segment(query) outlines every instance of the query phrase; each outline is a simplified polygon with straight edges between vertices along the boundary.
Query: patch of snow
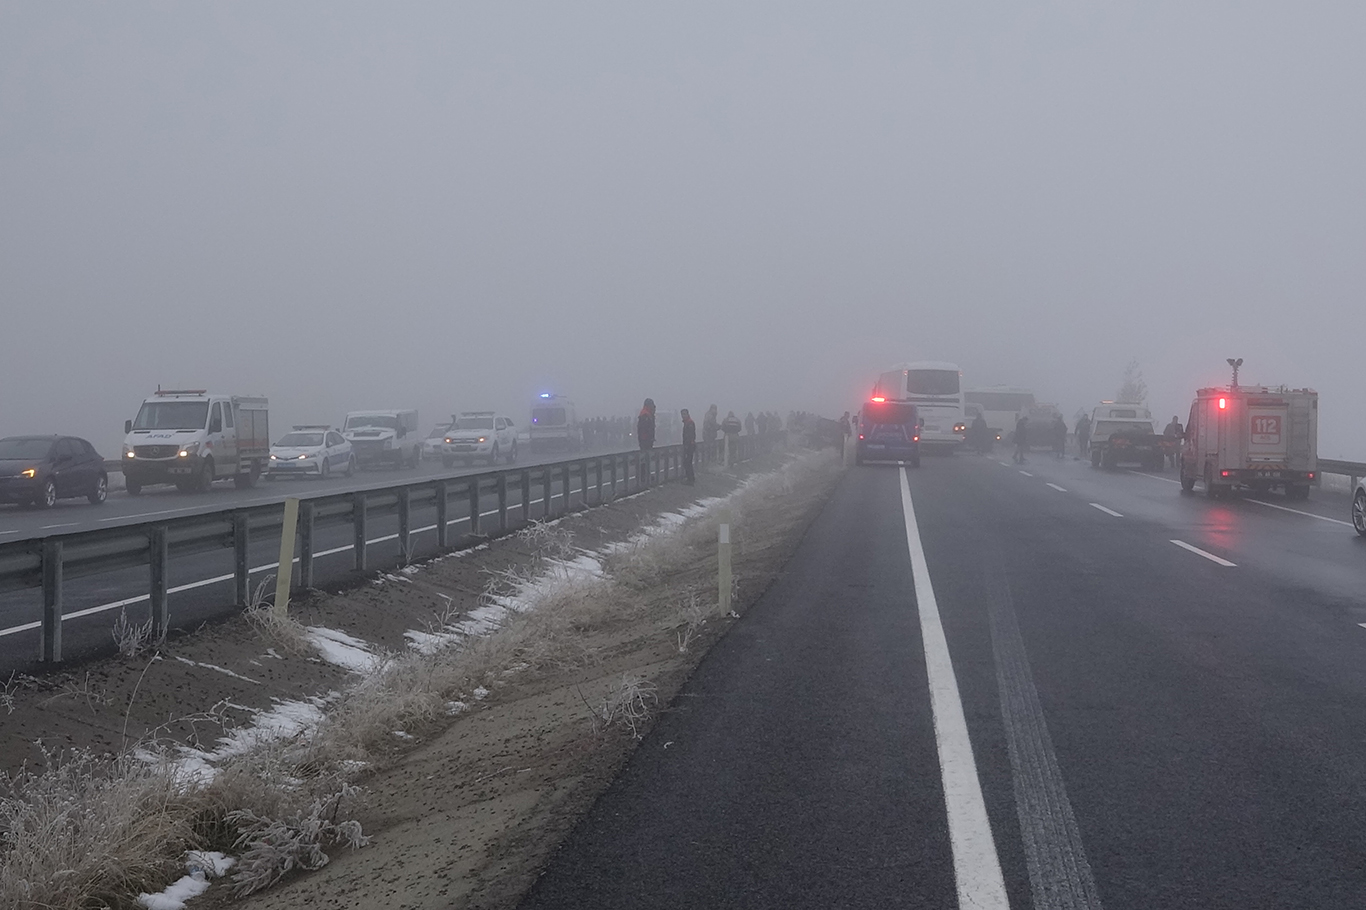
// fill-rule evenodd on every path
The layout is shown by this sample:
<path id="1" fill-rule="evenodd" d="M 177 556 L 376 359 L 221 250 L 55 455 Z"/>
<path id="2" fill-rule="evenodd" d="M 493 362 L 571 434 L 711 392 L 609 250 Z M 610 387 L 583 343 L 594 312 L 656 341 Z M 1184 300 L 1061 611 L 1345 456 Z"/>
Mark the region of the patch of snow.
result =
<path id="1" fill-rule="evenodd" d="M 148 910 L 184 910 L 187 901 L 204 893 L 210 886 L 210 878 L 222 877 L 237 861 L 218 852 L 207 852 L 191 851 L 186 854 L 186 865 L 189 872 L 157 894 L 141 893 L 136 900 L 137 905 Z"/>
<path id="2" fill-rule="evenodd" d="M 453 716 L 468 710 L 468 706 L 464 701 L 454 701 L 448 702 L 446 706 L 447 714 Z"/>
<path id="3" fill-rule="evenodd" d="M 322 627 L 307 627 L 305 636 L 327 662 L 358 673 L 367 673 L 372 671 L 380 659 L 369 650 L 369 643 L 340 631 Z"/>
<path id="4" fill-rule="evenodd" d="M 399 572 L 409 576 L 417 574 L 420 570 L 417 566 L 410 565 L 399 568 Z"/>
<path id="5" fill-rule="evenodd" d="M 266 653 L 271 657 L 278 660 L 283 660 L 283 657 L 273 648 L 268 648 Z"/>
<path id="6" fill-rule="evenodd" d="M 404 740 L 411 741 L 417 739 L 413 735 L 401 730 L 394 730 L 391 734 Z"/>
<path id="7" fill-rule="evenodd" d="M 473 695 L 476 700 L 481 700 L 485 698 L 490 694 L 488 689 L 482 686 L 481 686 L 474 689 Z"/>
<path id="8" fill-rule="evenodd" d="M 246 753 L 263 743 L 288 739 L 317 727 L 324 715 L 323 708 L 337 693 L 333 692 L 326 698 L 313 696 L 305 701 L 277 700 L 271 709 L 256 712 L 251 724 L 231 730 L 217 741 L 217 747 L 209 751 L 183 746 L 178 747 L 177 756 L 174 760 L 177 772 L 186 778 L 206 785 L 212 782 L 217 773 L 216 766 L 226 760 Z M 134 754 L 141 760 L 153 763 L 164 761 L 166 756 L 146 750 L 139 750 Z"/>

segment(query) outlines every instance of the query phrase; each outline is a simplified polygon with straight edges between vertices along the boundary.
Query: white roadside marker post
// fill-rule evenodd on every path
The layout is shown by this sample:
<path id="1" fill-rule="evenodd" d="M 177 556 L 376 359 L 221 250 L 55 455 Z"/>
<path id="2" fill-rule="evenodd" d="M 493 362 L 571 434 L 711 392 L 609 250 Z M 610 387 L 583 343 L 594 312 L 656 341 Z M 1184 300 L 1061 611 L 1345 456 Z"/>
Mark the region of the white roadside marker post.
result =
<path id="1" fill-rule="evenodd" d="M 275 615 L 282 618 L 286 613 L 291 585 L 291 579 L 297 529 L 297 520 L 300 502 L 298 498 L 291 497 L 285 500 L 281 534 L 281 541 L 273 611 Z"/>
<path id="2" fill-rule="evenodd" d="M 719 509 L 718 544 L 718 596 L 719 612 L 724 616 L 731 612 L 732 569 L 731 558 L 731 512 L 729 508 Z"/>

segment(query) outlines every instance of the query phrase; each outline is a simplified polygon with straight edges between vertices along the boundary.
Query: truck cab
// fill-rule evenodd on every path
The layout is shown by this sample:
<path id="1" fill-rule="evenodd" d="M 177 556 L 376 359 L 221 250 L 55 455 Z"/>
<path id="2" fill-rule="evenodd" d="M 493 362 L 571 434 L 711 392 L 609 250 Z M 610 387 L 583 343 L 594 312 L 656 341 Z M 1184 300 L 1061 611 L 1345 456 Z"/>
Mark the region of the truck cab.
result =
<path id="1" fill-rule="evenodd" d="M 268 402 L 266 398 L 210 394 L 205 390 L 160 390 L 143 402 L 135 419 L 126 421 L 121 463 L 129 495 L 138 495 L 146 485 L 173 484 L 183 492 L 206 491 L 214 480 L 231 477 L 239 488 L 253 487 L 267 467 L 269 455 Z"/>
<path id="2" fill-rule="evenodd" d="M 379 464 L 388 464 L 396 468 L 406 465 L 415 466 L 419 464 L 422 454 L 422 440 L 418 427 L 418 412 L 413 409 L 380 409 L 348 412 L 341 433 L 350 443 L 358 465 L 363 468 Z"/>

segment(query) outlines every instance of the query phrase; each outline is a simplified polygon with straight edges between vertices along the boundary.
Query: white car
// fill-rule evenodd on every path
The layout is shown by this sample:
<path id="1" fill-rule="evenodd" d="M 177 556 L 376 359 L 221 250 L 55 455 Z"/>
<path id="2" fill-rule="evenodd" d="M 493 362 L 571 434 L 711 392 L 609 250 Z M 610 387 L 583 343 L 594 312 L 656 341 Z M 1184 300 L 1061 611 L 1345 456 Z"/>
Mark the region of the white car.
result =
<path id="1" fill-rule="evenodd" d="M 510 418 L 488 412 L 462 412 L 449 427 L 443 441 L 442 452 L 443 465 L 451 468 L 458 459 L 468 464 L 477 459 L 486 459 L 489 465 L 495 464 L 499 458 L 505 458 L 509 464 L 517 460 L 517 430 Z"/>
<path id="2" fill-rule="evenodd" d="M 336 471 L 350 477 L 355 472 L 357 463 L 352 445 L 336 430 L 329 426 L 297 426 L 273 445 L 270 450 L 267 478 L 274 480 L 284 476 L 314 476 L 326 478 Z"/>
<path id="3" fill-rule="evenodd" d="M 435 458 L 441 455 L 445 437 L 451 428 L 449 424 L 444 424 L 436 427 L 425 437 L 422 443 L 422 458 Z"/>
<path id="4" fill-rule="evenodd" d="M 1366 537 L 1366 477 L 1358 480 L 1353 496 L 1351 515 L 1353 526 L 1359 535 Z"/>

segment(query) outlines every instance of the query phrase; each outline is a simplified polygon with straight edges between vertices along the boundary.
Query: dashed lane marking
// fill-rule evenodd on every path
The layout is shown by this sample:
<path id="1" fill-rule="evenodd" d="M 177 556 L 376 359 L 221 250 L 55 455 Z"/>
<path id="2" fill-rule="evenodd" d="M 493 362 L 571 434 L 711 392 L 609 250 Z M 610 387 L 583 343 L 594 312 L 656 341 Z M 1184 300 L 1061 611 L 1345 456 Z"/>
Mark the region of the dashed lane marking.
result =
<path id="1" fill-rule="evenodd" d="M 1123 514 L 1108 508 L 1098 503 L 1091 502 L 1090 505 L 1095 508 L 1104 513 L 1119 518 L 1125 517 L 1122 515 Z"/>
<path id="2" fill-rule="evenodd" d="M 1178 539 L 1171 539 L 1170 542 L 1182 548 L 1205 558 L 1222 566 L 1235 568 L 1236 564 Z"/>
<path id="3" fill-rule="evenodd" d="M 1003 876 L 987 813 L 953 667 L 916 521 L 906 468 L 899 471 L 905 527 L 921 630 L 954 866 L 958 907 L 979 910 L 1009 910 Z"/>
<path id="4" fill-rule="evenodd" d="M 1006 462 L 999 462 L 1000 465 L 1006 467 L 1011 467 L 1011 464 Z"/>
<path id="5" fill-rule="evenodd" d="M 70 527 L 77 525 L 80 522 L 66 522 L 68 523 L 63 523 L 40 526 L 40 530 L 55 529 L 55 528 Z"/>
<path id="6" fill-rule="evenodd" d="M 1029 472 L 1024 470 L 1020 470 L 1019 473 L 1024 476 L 1031 477 L 1035 476 Z"/>
<path id="7" fill-rule="evenodd" d="M 1054 483 L 1049 482 L 1045 485 L 1059 492 L 1067 493 L 1066 489 Z"/>

